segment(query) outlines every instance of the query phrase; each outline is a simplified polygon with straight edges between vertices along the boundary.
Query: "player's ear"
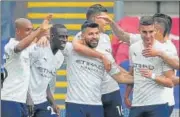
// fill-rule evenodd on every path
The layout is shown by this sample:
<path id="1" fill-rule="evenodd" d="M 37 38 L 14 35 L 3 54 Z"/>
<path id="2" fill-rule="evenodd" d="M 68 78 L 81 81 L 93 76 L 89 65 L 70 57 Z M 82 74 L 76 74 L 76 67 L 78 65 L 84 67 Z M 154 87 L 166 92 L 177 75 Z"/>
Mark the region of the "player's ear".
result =
<path id="1" fill-rule="evenodd" d="M 17 27 L 16 30 L 16 34 L 20 34 L 20 31 Z"/>
<path id="2" fill-rule="evenodd" d="M 138 28 L 139 33 L 141 30 L 139 29 L 141 29 L 140 25 Z"/>
<path id="3" fill-rule="evenodd" d="M 51 39 L 55 37 L 53 36 L 55 35 L 51 34 Z"/>

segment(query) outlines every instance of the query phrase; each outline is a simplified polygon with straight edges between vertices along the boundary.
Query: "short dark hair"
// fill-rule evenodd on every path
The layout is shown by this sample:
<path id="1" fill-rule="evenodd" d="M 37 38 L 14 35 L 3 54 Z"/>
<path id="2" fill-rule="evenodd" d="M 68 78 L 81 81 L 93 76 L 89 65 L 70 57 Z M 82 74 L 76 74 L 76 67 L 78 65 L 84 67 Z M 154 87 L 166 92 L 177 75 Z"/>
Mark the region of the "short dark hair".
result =
<path id="1" fill-rule="evenodd" d="M 57 28 L 65 28 L 66 30 L 66 27 L 62 24 L 55 24 L 50 28 L 50 32 L 51 34 L 55 32 L 56 32 Z"/>
<path id="2" fill-rule="evenodd" d="M 154 24 L 154 20 L 152 16 L 142 16 L 140 19 L 140 20 L 139 24 L 142 25 L 153 25 Z"/>
<path id="3" fill-rule="evenodd" d="M 82 33 L 85 29 L 89 27 L 90 28 L 99 28 L 99 25 L 98 24 L 93 22 L 89 20 L 88 20 L 86 21 L 85 21 L 81 27 L 81 29 Z"/>
<path id="4" fill-rule="evenodd" d="M 170 33 L 172 26 L 172 18 L 169 16 L 165 14 L 161 13 L 156 13 L 152 16 L 155 18 L 160 17 L 158 18 L 163 18 L 167 21 L 169 29 L 167 30 L 167 34 L 171 34 Z"/>
<path id="5" fill-rule="evenodd" d="M 90 6 L 87 11 L 86 15 L 86 19 L 89 20 L 90 20 L 92 16 L 98 13 L 104 12 L 108 12 L 108 10 L 100 4 L 95 4 L 91 6 Z"/>
<path id="6" fill-rule="evenodd" d="M 155 23 L 156 23 L 161 26 L 161 28 L 164 30 L 163 33 L 164 38 L 168 32 L 169 28 L 169 26 L 167 20 L 163 18 L 159 17 L 154 17 L 154 19 Z"/>

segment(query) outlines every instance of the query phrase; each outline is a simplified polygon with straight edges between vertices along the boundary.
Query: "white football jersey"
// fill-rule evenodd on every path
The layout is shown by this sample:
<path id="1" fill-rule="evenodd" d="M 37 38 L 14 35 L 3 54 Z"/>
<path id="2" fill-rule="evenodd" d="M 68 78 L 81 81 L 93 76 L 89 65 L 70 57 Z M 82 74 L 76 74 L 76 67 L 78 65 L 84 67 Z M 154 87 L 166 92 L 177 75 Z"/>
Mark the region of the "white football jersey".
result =
<path id="1" fill-rule="evenodd" d="M 67 43 L 64 52 L 63 52 L 66 58 L 67 66 L 67 80 L 68 84 L 67 91 L 67 95 L 66 102 L 76 103 L 78 104 L 97 105 L 102 105 L 101 98 L 101 84 L 104 78 L 104 74 L 105 72 L 103 64 L 99 59 L 83 56 L 80 54 L 74 51 L 71 43 Z M 116 67 L 111 67 L 113 68 L 110 72 L 109 74 L 111 75 L 115 74 L 119 72 L 119 69 L 116 69 Z"/>
<path id="2" fill-rule="evenodd" d="M 56 73 L 57 69 L 61 67 L 64 58 L 60 50 L 55 55 L 53 54 L 51 49 L 50 46 L 44 47 L 40 47 L 35 44 L 31 46 L 31 50 L 29 54 L 30 58 L 30 71 L 31 75 L 29 91 L 31 95 L 32 101 L 33 99 L 34 104 L 39 104 L 44 102 L 47 101 L 47 95 L 46 91 L 49 83 L 51 82 L 49 81 L 53 82 L 50 86 L 50 88 L 53 88 L 55 84 L 56 78 Z"/>
<path id="3" fill-rule="evenodd" d="M 101 87 L 102 88 L 101 91 L 102 94 L 106 94 L 119 90 L 119 86 L 117 82 L 107 73 L 104 74 L 106 74 L 105 77 L 102 82 Z M 96 50 L 103 52 L 109 52 L 107 53 L 112 54 L 112 49 L 110 39 L 108 35 L 104 33 L 101 33 L 100 36 L 99 42 L 97 47 Z M 75 39 L 81 39 L 81 32 L 79 32 L 75 37 Z"/>
<path id="4" fill-rule="evenodd" d="M 175 45 L 169 40 L 168 39 L 165 43 L 164 42 L 162 47 L 165 53 L 169 56 L 173 58 L 178 58 L 179 59 Z M 175 104 L 174 95 L 174 88 L 170 88 L 166 87 L 166 92 L 164 96 L 165 100 L 169 102 L 167 103 L 171 106 Z"/>
<path id="5" fill-rule="evenodd" d="M 172 57 L 178 58 L 179 59 L 176 48 L 172 42 L 170 41 L 172 40 L 167 40 L 166 42 L 159 45 L 162 51 L 163 51 L 167 54 Z M 174 97 L 174 91 L 173 89 L 175 88 L 171 88 L 165 87 L 166 88 L 166 92 L 164 96 L 165 99 L 171 107 L 173 105 L 175 104 Z M 133 44 L 139 41 L 142 41 L 142 39 L 140 35 L 141 34 L 130 34 L 130 44 Z"/>
<path id="6" fill-rule="evenodd" d="M 26 103 L 27 94 L 29 83 L 30 76 L 29 61 L 29 55 L 27 54 L 28 48 L 27 48 L 21 52 L 16 53 L 15 54 L 14 49 L 19 42 L 19 41 L 15 40 L 17 39 L 11 38 L 10 40 L 5 47 L 5 56 L 6 60 L 5 67 L 7 69 L 8 73 L 8 77 L 4 80 L 3 87 L 1 90 L 1 100 L 13 101 L 22 103 Z"/>
<path id="7" fill-rule="evenodd" d="M 149 69 L 158 76 L 162 75 L 164 71 L 172 70 L 172 68 L 167 65 L 160 57 L 144 57 L 142 54 L 142 50 L 144 49 L 143 42 L 144 41 L 138 41 L 138 42 L 131 45 L 130 48 L 130 65 L 133 66 L 134 72 L 134 88 L 133 95 L 132 106 L 141 106 L 152 105 L 163 104 L 167 103 L 167 100 L 164 99 L 164 95 L 166 90 L 166 87 L 163 86 L 158 84 L 154 81 L 151 79 L 146 78 L 142 77 L 142 76 L 139 70 L 142 68 L 146 68 Z M 162 50 L 162 44 L 157 41 L 155 41 L 155 43 L 153 46 L 153 48 Z"/>

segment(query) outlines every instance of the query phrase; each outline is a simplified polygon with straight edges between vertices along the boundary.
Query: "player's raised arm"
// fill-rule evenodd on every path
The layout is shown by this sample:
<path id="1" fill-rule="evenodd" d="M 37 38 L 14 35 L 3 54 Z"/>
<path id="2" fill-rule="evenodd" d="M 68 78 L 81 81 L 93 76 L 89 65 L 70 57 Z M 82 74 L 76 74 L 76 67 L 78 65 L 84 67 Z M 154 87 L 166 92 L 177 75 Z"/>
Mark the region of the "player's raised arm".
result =
<path id="1" fill-rule="evenodd" d="M 52 14 L 49 14 L 44 20 L 40 27 L 41 28 L 39 28 L 35 31 L 31 33 L 32 27 L 32 25 L 29 21 L 28 23 L 31 24 L 29 28 L 25 29 L 30 32 L 30 34 L 26 37 L 21 40 L 18 45 L 14 48 L 14 52 L 16 52 L 16 53 L 21 51 L 30 45 L 31 43 L 35 38 L 36 37 L 48 30 L 51 26 L 50 24 L 49 26 L 49 23 L 52 18 Z M 22 20 L 24 19 L 18 19 L 18 21 L 17 19 L 15 23 L 16 25 L 16 30 L 18 30 L 21 26 L 19 25 L 23 24 L 21 23 L 26 21 Z M 26 22 L 27 23 L 27 20 Z"/>
<path id="2" fill-rule="evenodd" d="M 114 22 L 116 21 L 112 21 L 114 20 L 107 15 L 101 15 L 96 17 L 101 18 L 107 21 L 110 25 L 113 31 L 113 32 L 118 38 L 119 39 L 124 42 L 130 43 L 130 34 L 126 32 L 120 27 Z"/>

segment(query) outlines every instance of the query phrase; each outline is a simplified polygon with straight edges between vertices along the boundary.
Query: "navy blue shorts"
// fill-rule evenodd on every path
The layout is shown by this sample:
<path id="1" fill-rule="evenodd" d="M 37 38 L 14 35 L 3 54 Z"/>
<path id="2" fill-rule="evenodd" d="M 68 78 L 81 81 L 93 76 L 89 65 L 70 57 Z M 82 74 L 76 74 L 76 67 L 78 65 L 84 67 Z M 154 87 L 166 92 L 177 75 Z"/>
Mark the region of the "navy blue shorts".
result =
<path id="1" fill-rule="evenodd" d="M 170 117 L 172 113 L 174 108 L 174 105 L 170 106 L 169 107 L 169 115 Z"/>
<path id="2" fill-rule="evenodd" d="M 122 108 L 122 102 L 120 92 L 119 90 L 106 94 L 103 94 L 102 96 L 102 100 L 104 111 L 104 117 L 123 117 Z"/>
<path id="3" fill-rule="evenodd" d="M 66 102 L 66 117 L 104 117 L 104 114 L 102 105 L 88 105 L 78 104 Z"/>
<path id="4" fill-rule="evenodd" d="M 158 105 L 154 105 L 146 106 L 132 107 L 130 110 L 130 112 L 129 117 L 169 117 L 169 109 L 168 104 L 162 104 Z"/>
<path id="5" fill-rule="evenodd" d="M 40 104 L 38 104 L 34 105 L 34 116 L 32 117 L 59 117 L 57 115 L 53 110 L 53 109 L 48 101 L 45 102 Z"/>
<path id="6" fill-rule="evenodd" d="M 9 101 L 1 100 L 1 116 L 4 117 L 28 117 L 28 114 L 27 109 L 25 104 L 17 102 L 11 101 Z"/>

